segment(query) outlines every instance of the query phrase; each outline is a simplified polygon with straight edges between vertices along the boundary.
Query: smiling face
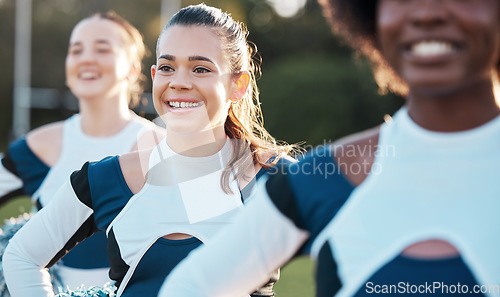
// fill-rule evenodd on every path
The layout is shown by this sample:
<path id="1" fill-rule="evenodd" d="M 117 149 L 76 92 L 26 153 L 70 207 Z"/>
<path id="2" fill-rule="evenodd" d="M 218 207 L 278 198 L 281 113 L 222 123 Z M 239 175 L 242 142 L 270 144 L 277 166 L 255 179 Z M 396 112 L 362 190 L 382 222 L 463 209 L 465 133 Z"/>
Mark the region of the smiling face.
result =
<path id="1" fill-rule="evenodd" d="M 156 111 L 165 119 L 168 130 L 180 132 L 189 132 L 204 131 L 208 129 L 223 129 L 227 117 L 230 101 L 235 83 L 229 70 L 229 63 L 222 50 L 220 39 L 213 30 L 202 26 L 192 26 L 174 25 L 163 32 L 158 45 L 156 65 L 152 66 L 151 71 L 153 82 L 153 100 Z"/>
<path id="2" fill-rule="evenodd" d="M 82 21 L 75 27 L 71 35 L 66 62 L 66 83 L 75 96 L 84 100 L 91 100 L 95 98 L 102 98 L 118 96 L 128 89 L 129 83 L 127 77 L 130 73 L 132 66 L 128 58 L 122 42 L 127 34 L 126 31 L 117 24 L 109 20 L 94 18 L 90 18 Z"/>
<path id="3" fill-rule="evenodd" d="M 421 90 L 433 92 L 453 92 L 474 83 L 491 80 L 491 72 L 498 64 L 500 53 L 500 5 L 498 0 L 379 0 L 377 16 L 377 29 L 379 46 L 383 55 L 392 67 L 408 84 L 411 90 Z"/>

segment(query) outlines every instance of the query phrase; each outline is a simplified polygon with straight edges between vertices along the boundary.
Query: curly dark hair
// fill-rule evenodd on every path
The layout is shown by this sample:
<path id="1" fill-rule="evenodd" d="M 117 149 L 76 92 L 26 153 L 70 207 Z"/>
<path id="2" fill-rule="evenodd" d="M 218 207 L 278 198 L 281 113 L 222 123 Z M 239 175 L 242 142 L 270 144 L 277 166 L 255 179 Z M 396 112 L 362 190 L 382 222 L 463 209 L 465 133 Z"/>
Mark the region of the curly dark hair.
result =
<path id="1" fill-rule="evenodd" d="M 378 0 L 318 0 L 323 10 L 323 14 L 329 23 L 334 34 L 338 35 L 344 39 L 351 47 L 359 53 L 367 57 L 371 63 L 375 79 L 382 93 L 390 91 L 403 96 L 407 95 L 408 89 L 406 84 L 394 71 L 389 65 L 379 50 L 376 39 L 376 11 Z"/>
<path id="2" fill-rule="evenodd" d="M 317 0 L 322 7 L 324 16 L 329 23 L 334 34 L 338 35 L 344 39 L 352 48 L 369 59 L 372 64 L 375 79 L 380 88 L 380 92 L 384 93 L 389 90 L 393 92 L 405 96 L 408 92 L 408 86 L 393 70 L 382 55 L 377 44 L 376 15 L 378 0 Z M 500 61 L 498 61 L 497 68 L 497 78 L 500 71 Z"/>

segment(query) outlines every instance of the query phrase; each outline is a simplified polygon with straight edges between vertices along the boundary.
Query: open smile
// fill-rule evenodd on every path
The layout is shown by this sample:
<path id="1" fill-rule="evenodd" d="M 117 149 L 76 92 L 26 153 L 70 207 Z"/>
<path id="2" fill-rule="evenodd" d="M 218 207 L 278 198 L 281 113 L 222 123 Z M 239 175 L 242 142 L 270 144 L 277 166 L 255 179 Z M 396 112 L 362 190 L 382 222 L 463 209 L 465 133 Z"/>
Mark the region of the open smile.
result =
<path id="1" fill-rule="evenodd" d="M 456 52 L 457 49 L 454 47 L 452 43 L 443 41 L 422 41 L 412 44 L 410 47 L 410 52 L 414 55 L 427 57 L 432 56 L 450 54 Z"/>
<path id="2" fill-rule="evenodd" d="M 425 63 L 430 62 L 442 62 L 454 56 L 461 51 L 463 47 L 460 43 L 449 40 L 443 39 L 424 39 L 405 43 L 403 50 L 405 56 L 415 62 L 421 62 Z"/>
<path id="3" fill-rule="evenodd" d="M 201 105 L 199 102 L 187 102 L 181 101 L 183 102 L 175 101 L 168 101 L 168 105 L 171 107 L 176 109 L 181 108 L 193 108 L 197 107 Z"/>
<path id="4" fill-rule="evenodd" d="M 171 99 L 165 102 L 169 109 L 178 111 L 183 110 L 188 110 L 196 108 L 202 105 L 203 103 L 202 101 L 198 101 L 191 99 Z"/>
<path id="5" fill-rule="evenodd" d="M 78 76 L 80 78 L 78 79 L 87 80 L 94 80 L 99 78 L 100 77 L 98 73 L 93 71 L 83 71 L 85 72 L 80 72 Z"/>

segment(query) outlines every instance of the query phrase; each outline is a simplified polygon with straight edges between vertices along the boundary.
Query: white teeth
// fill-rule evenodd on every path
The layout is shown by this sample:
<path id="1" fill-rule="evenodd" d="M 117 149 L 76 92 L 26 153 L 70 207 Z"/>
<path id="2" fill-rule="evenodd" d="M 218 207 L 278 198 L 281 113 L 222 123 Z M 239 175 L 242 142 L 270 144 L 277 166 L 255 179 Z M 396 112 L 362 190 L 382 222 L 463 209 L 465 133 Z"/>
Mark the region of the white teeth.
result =
<path id="1" fill-rule="evenodd" d="M 97 74 L 93 72 L 84 72 L 80 74 L 80 78 L 85 79 L 93 79 L 97 78 Z"/>
<path id="2" fill-rule="evenodd" d="M 168 102 L 169 106 L 170 106 L 174 108 L 192 108 L 200 106 L 200 103 L 190 102 L 186 102 L 170 101 Z"/>
<path id="3" fill-rule="evenodd" d="M 412 53 L 417 55 L 424 56 L 432 56 L 446 54 L 453 52 L 453 47 L 450 43 L 446 42 L 438 41 L 423 41 L 425 42 L 420 42 L 412 45 L 411 48 Z"/>

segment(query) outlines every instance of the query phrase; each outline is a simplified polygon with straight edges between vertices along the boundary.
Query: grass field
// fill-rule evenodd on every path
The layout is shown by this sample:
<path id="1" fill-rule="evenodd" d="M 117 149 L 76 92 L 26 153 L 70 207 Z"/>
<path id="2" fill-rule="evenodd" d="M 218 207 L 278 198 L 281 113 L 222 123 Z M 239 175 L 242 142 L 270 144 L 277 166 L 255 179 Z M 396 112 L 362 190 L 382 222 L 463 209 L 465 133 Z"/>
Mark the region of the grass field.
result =
<path id="1" fill-rule="evenodd" d="M 27 212 L 31 210 L 33 204 L 31 202 L 29 197 L 20 197 L 13 200 L 12 200 L 6 204 L 1 207 L 0 208 L 0 225 L 3 225 L 5 219 L 11 218 L 12 217 L 16 217 L 21 214 L 25 212 Z"/>
<path id="2" fill-rule="evenodd" d="M 307 257 L 298 257 L 283 267 L 281 271 L 280 279 L 275 286 L 276 297 L 310 297 L 314 296 L 315 288 L 313 279 L 314 271 L 314 263 Z M 32 206 L 32 204 L 29 197 L 23 197 L 21 198 L 16 198 L 0 208 L 0 225 L 3 225 L 4 220 L 12 217 L 16 217 L 21 214 L 30 210 Z"/>
<path id="3" fill-rule="evenodd" d="M 283 267 L 281 270 L 280 280 L 276 283 L 275 287 L 276 297 L 311 297 L 315 296 L 314 273 L 314 262 L 308 257 L 303 256 L 295 259 Z"/>

